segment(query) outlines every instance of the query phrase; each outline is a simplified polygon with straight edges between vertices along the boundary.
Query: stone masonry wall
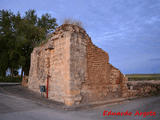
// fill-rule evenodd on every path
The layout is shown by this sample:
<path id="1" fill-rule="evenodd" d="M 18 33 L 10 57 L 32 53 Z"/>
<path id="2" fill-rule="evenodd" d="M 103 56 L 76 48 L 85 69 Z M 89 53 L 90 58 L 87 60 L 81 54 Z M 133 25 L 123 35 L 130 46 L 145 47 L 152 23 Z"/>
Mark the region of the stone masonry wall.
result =
<path id="1" fill-rule="evenodd" d="M 49 86 L 48 95 L 49 99 L 50 99 L 64 103 L 66 98 L 66 102 L 69 95 L 69 90 L 70 70 L 70 34 L 67 32 L 63 32 L 59 30 L 58 31 L 54 33 L 53 37 L 44 45 L 41 46 L 34 49 L 31 55 L 31 63 L 29 77 L 28 88 L 33 90 L 37 92 L 40 92 L 39 86 L 42 85 L 48 86 L 47 85 L 47 76 L 49 79 Z"/>
<path id="2" fill-rule="evenodd" d="M 71 34 L 71 38 L 70 42 L 71 40 L 70 51 L 71 56 L 70 59 L 70 66 L 71 64 L 70 71 L 71 71 L 70 74 L 71 77 L 70 82 L 70 90 L 73 101 L 73 104 L 78 104 L 80 103 L 82 98 L 81 93 L 81 88 L 82 82 L 84 82 L 86 78 L 85 79 L 87 66 L 86 51 L 86 40 L 84 36 L 83 31 L 75 32 Z"/>
<path id="3" fill-rule="evenodd" d="M 113 98 L 122 97 L 126 96 L 127 90 L 127 83 L 126 85 L 127 80 L 123 74 L 116 68 L 112 66 L 109 62 L 109 57 L 107 53 L 93 44 L 90 38 L 85 31 L 85 30 L 76 25 L 64 24 L 56 29 L 56 30 L 46 44 L 43 45 L 34 49 L 31 55 L 31 63 L 28 84 L 28 88 L 37 92 L 40 92 L 39 87 L 41 85 L 47 86 L 47 78 L 49 82 L 48 98 L 53 100 L 65 103 L 67 105 L 71 106 L 69 105 L 88 103 L 97 101 L 101 101 Z"/>
<path id="4" fill-rule="evenodd" d="M 129 90 L 128 91 L 128 97 L 132 97 L 139 96 L 137 97 L 146 96 L 156 95 L 160 94 L 160 80 L 142 80 L 144 81 L 140 80 L 142 81 L 128 81 L 127 85 L 128 85 Z"/>

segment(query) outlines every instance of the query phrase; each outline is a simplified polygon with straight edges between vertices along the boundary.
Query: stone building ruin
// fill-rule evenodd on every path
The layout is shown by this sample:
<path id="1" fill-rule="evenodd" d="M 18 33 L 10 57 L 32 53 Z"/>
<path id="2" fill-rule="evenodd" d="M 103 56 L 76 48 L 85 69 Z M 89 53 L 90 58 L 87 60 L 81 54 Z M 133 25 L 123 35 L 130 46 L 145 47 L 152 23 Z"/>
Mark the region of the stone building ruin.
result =
<path id="1" fill-rule="evenodd" d="M 40 86 L 45 85 L 47 90 L 46 95 L 49 99 L 56 101 L 61 102 L 69 106 L 77 104 L 90 103 L 98 101 L 102 101 L 114 98 L 117 98 L 126 96 L 127 90 L 127 86 L 126 84 L 127 80 L 123 74 L 116 68 L 112 66 L 109 62 L 109 58 L 108 53 L 99 48 L 92 43 L 91 39 L 85 31 L 85 30 L 80 27 L 76 25 L 68 24 L 63 24 L 55 30 L 48 42 L 38 47 L 34 48 L 34 49 L 31 55 L 31 63 L 28 82 L 28 88 L 36 92 L 40 92 Z"/>

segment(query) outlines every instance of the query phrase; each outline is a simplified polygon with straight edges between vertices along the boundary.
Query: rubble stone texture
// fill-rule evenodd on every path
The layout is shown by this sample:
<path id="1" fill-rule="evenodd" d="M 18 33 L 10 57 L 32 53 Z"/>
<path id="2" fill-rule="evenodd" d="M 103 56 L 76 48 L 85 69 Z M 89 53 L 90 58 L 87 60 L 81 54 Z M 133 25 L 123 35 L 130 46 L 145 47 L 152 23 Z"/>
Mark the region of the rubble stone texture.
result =
<path id="1" fill-rule="evenodd" d="M 28 76 L 23 76 L 23 79 L 21 85 L 24 87 L 28 87 Z"/>
<path id="2" fill-rule="evenodd" d="M 40 92 L 39 86 L 43 85 L 47 86 L 47 76 L 49 81 L 48 98 L 57 101 L 62 102 L 69 106 L 77 104 L 90 103 L 97 101 L 102 101 L 114 98 L 124 97 L 127 96 L 128 91 L 127 86 L 127 78 L 116 68 L 112 66 L 109 62 L 109 57 L 107 53 L 93 44 L 90 38 L 84 29 L 76 25 L 64 24 L 56 29 L 56 30 L 46 44 L 40 46 L 35 48 L 34 49 L 31 55 L 31 63 L 29 76 L 28 83 L 28 88 L 36 92 Z"/>
<path id="3" fill-rule="evenodd" d="M 129 81 L 127 84 L 129 88 L 128 93 L 128 97 L 141 96 L 139 97 L 143 96 L 147 96 L 156 95 L 160 94 L 160 80 L 144 80 L 142 81 Z"/>

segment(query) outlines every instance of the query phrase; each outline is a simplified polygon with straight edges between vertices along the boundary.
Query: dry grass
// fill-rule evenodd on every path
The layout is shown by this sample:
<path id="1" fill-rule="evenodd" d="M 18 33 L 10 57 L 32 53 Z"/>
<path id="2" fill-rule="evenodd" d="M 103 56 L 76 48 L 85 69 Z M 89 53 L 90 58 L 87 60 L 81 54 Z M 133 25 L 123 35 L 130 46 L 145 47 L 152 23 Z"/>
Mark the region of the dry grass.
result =
<path id="1" fill-rule="evenodd" d="M 63 24 L 71 24 L 76 25 L 83 28 L 82 23 L 81 21 L 68 18 L 66 19 L 64 19 Z"/>

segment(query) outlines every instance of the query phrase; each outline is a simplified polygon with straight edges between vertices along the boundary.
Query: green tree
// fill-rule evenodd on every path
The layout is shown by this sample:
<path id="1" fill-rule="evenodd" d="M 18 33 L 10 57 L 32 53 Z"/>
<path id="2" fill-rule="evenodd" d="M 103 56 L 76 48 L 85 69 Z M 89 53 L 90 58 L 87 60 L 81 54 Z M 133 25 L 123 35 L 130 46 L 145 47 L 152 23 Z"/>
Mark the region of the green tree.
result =
<path id="1" fill-rule="evenodd" d="M 1 76 L 5 76 L 6 70 L 9 69 L 11 70 L 11 74 L 13 77 L 14 71 L 17 71 L 20 67 L 22 70 L 21 76 L 22 75 L 24 71 L 25 76 L 29 74 L 30 60 L 30 55 L 34 47 L 38 45 L 40 43 L 45 40 L 48 34 L 54 31 L 57 26 L 56 19 L 51 17 L 52 16 L 46 13 L 40 17 L 37 17 L 35 10 L 28 10 L 23 17 L 21 16 L 19 12 L 16 14 L 14 14 L 10 11 L 5 10 L 1 10 L 0 13 L 0 57 L 1 55 L 0 62 L 0 72 Z"/>
<path id="2" fill-rule="evenodd" d="M 4 76 L 5 76 L 5 73 L 8 68 L 11 67 L 11 64 L 9 64 L 10 58 L 9 59 L 10 55 L 9 57 L 10 53 L 8 52 L 12 51 L 10 49 L 11 47 L 9 46 L 13 40 L 12 24 L 12 13 L 10 11 L 6 11 L 2 10 L 0 12 L 0 67 L 1 75 Z"/>
<path id="3" fill-rule="evenodd" d="M 47 35 L 51 32 L 54 31 L 57 25 L 56 23 L 56 19 L 51 17 L 49 14 L 45 14 L 41 16 L 43 17 L 38 18 L 35 12 L 35 10 L 30 10 L 26 12 L 24 17 L 21 22 L 21 27 L 18 28 L 22 29 L 20 31 L 22 35 L 19 36 L 19 40 L 17 41 L 21 41 L 20 43 L 22 48 L 19 49 L 23 50 L 21 52 L 21 58 L 23 58 L 19 61 L 21 61 L 22 71 L 24 71 L 24 74 L 27 75 L 29 74 L 30 60 L 30 55 L 34 47 L 36 46 L 44 40 L 45 40 Z"/>

